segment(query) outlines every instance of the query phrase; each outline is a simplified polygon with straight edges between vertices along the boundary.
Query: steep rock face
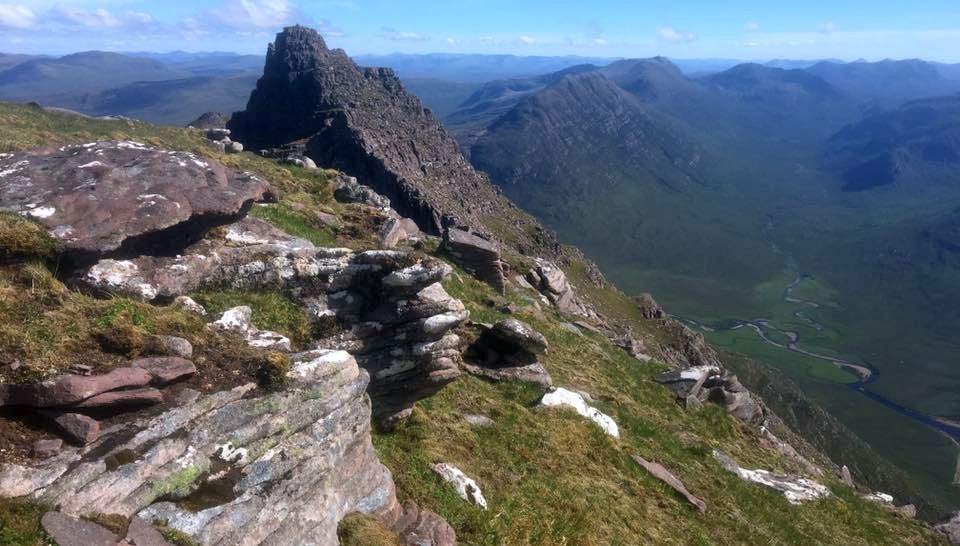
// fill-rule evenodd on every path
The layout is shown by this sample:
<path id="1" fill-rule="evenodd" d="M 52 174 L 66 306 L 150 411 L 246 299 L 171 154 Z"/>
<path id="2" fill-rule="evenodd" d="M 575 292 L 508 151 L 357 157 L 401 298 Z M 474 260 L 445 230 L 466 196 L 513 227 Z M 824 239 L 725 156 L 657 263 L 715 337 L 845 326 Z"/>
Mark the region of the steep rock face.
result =
<path id="1" fill-rule="evenodd" d="M 131 141 L 91 142 L 90 143 L 14 154 L 0 154 L 0 211 L 20 213 L 37 221 L 59 241 L 68 257 L 81 262 L 104 256 L 131 256 L 143 253 L 175 253 L 204 235 L 210 227 L 231 222 L 243 217 L 254 201 L 275 200 L 275 193 L 266 182 L 252 174 L 234 172 L 215 162 L 189 153 L 162 150 Z"/>
<path id="2" fill-rule="evenodd" d="M 129 517 L 137 514 L 149 521 L 162 521 L 208 545 L 305 544 L 335 545 L 337 523 L 347 512 L 358 511 L 379 516 L 391 525 L 401 518 L 390 473 L 377 459 L 369 436 L 370 402 L 365 393 L 368 376 L 347 352 L 323 351 L 294 356 L 289 374 L 290 388 L 275 394 L 259 393 L 252 384 L 201 397 L 190 403 L 172 403 L 159 414 L 115 427 L 99 441 L 83 449 L 69 449 L 31 469 L 8 464 L 0 470 L 3 495 L 28 495 L 74 517 L 89 513 L 117 514 Z"/>
<path id="3" fill-rule="evenodd" d="M 268 50 L 264 73 L 250 97 L 246 110 L 233 115 L 229 127 L 237 138 L 253 149 L 281 146 L 297 141 L 305 142 L 306 153 L 320 166 L 340 169 L 389 198 L 394 208 L 402 215 L 413 219 L 423 231 L 436 235 L 441 234 L 445 216 L 452 216 L 465 225 L 482 226 L 485 214 L 509 212 L 511 205 L 499 195 L 484 175 L 474 170 L 460 153 L 456 143 L 416 98 L 406 92 L 392 70 L 360 68 L 341 50 L 329 50 L 318 32 L 296 25 L 281 32 Z"/>
<path id="4" fill-rule="evenodd" d="M 350 350 L 372 376 L 370 389 L 377 418 L 387 420 L 405 411 L 416 400 L 431 395 L 458 376 L 461 340 L 450 331 L 467 319 L 469 314 L 460 301 L 450 297 L 438 282 L 450 273 L 450 267 L 442 262 L 397 251 L 377 251 L 355 252 L 348 249 L 319 248 L 304 240 L 293 238 L 261 221 L 248 218 L 229 227 L 224 239 L 208 239 L 190 247 L 180 257 L 142 257 L 131 260 L 102 260 L 76 279 L 77 283 L 99 292 L 121 294 L 150 301 L 169 300 L 209 285 L 247 289 L 280 289 L 305 306 L 320 335 L 316 345 L 323 348 Z"/>

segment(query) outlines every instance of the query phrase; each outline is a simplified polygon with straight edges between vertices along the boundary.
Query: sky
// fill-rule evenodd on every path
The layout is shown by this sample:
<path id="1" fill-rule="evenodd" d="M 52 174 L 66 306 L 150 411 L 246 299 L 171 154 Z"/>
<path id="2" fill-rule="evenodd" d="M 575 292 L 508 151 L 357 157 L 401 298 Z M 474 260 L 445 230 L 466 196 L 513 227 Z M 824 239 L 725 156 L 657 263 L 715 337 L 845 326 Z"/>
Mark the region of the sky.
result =
<path id="1" fill-rule="evenodd" d="M 913 58 L 960 63 L 960 0 L 809 0 L 790 2 L 763 0 L 647 0 L 643 1 L 489 0 L 0 0 L 0 52 L 59 54 L 89 50 L 130 51 L 223 51 L 263 54 L 266 45 L 283 26 L 298 23 L 318 28 L 332 47 L 343 47 L 349 54 L 422 53 L 491 53 L 525 55 L 577 55 L 595 57 L 644 57 L 663 55 L 674 58 L 783 59 L 856 59 Z"/>

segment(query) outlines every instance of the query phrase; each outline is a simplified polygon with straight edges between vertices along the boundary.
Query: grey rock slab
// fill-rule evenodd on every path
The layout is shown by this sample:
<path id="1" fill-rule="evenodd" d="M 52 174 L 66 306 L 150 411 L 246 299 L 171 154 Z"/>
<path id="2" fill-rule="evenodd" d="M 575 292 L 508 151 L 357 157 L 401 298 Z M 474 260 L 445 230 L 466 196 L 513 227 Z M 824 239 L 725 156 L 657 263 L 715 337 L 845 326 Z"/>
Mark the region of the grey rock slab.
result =
<path id="1" fill-rule="evenodd" d="M 510 318 L 499 321 L 493 325 L 490 331 L 495 336 L 506 342 L 516 345 L 520 349 L 524 350 L 537 354 L 542 354 L 546 352 L 548 347 L 547 339 L 528 324 L 519 320 Z"/>
<path id="2" fill-rule="evenodd" d="M 58 512 L 46 512 L 41 519 L 41 524 L 45 531 L 61 546 L 117 546 L 120 538 L 107 529 L 94 523 Z"/>
<path id="3" fill-rule="evenodd" d="M 60 439 L 41 439 L 33 443 L 32 450 L 32 455 L 37 458 L 46 459 L 57 455 L 60 451 L 63 445 L 63 441 Z"/>
<path id="4" fill-rule="evenodd" d="M 706 512 L 706 504 L 700 499 L 690 493 L 680 479 L 673 474 L 662 465 L 656 462 L 651 462 L 638 455 L 632 455 L 633 459 L 659 480 L 666 484 L 684 497 L 686 501 L 695 507 L 702 513 Z"/>

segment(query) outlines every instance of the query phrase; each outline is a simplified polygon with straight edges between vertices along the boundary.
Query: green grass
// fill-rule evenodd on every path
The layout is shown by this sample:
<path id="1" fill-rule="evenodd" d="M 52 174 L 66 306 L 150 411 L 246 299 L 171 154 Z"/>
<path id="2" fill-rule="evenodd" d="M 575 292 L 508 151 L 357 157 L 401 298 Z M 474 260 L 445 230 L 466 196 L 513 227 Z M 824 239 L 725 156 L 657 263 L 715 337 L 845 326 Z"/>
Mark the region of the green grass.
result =
<path id="1" fill-rule="evenodd" d="M 55 542 L 45 533 L 40 525 L 40 519 L 49 508 L 32 502 L 22 500 L 0 499 L 0 544 L 7 546 L 55 546 Z"/>
<path id="2" fill-rule="evenodd" d="M 252 313 L 251 318 L 254 326 L 262 330 L 274 331 L 288 337 L 297 345 L 304 346 L 309 342 L 311 335 L 309 319 L 304 308 L 278 291 L 218 289 L 210 288 L 191 294 L 192 298 L 203 306 L 208 312 L 212 319 L 216 319 L 226 310 L 239 306 L 250 306 Z"/>
<path id="3" fill-rule="evenodd" d="M 276 204 L 255 207 L 250 211 L 250 216 L 264 220 L 285 233 L 305 239 L 318 246 L 328 247 L 337 245 L 336 230 L 310 221 L 306 215 L 295 211 L 283 204 Z"/>

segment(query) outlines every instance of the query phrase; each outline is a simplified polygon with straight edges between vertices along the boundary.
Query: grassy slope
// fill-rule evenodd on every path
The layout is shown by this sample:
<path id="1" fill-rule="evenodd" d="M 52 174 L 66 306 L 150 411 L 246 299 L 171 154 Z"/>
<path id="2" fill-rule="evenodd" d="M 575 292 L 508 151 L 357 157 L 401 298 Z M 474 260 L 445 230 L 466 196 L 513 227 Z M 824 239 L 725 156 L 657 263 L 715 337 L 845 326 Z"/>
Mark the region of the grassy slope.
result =
<path id="1" fill-rule="evenodd" d="M 745 466 L 789 470 L 788 463 L 759 445 L 752 433 L 713 405 L 697 413 L 682 411 L 667 391 L 649 380 L 659 365 L 642 365 L 598 335 L 570 333 L 560 315 L 530 311 L 520 316 L 546 335 L 552 346 L 544 361 L 557 384 L 590 392 L 601 410 L 613 416 L 621 426 L 622 439 L 612 440 L 590 423 L 567 411 L 542 411 L 533 406 L 543 390 L 524 384 L 487 382 L 467 376 L 416 407 L 413 417 L 392 433 L 378 434 L 374 440 L 383 461 L 394 473 L 401 495 L 411 497 L 450 520 L 464 544 L 864 544 L 944 544 L 943 540 L 918 523 L 905 520 L 860 499 L 849 489 L 829 479 L 835 497 L 793 508 L 780 495 L 724 473 L 709 453 L 715 446 L 731 453 Z M 337 244 L 370 245 L 368 211 L 329 204 L 324 175 L 282 167 L 250 155 L 218 156 L 203 146 L 198 133 L 144 125 L 63 118 L 24 108 L 0 105 L 0 150 L 10 150 L 100 138 L 135 138 L 154 144 L 201 153 L 264 176 L 283 190 L 282 215 L 264 213 L 262 217 L 317 241 L 334 236 Z M 572 280 L 607 314 L 629 323 L 650 338 L 666 335 L 640 319 L 635 306 L 616 290 L 593 288 L 584 282 L 584 263 L 574 260 L 567 268 Z M 254 293 L 214 292 L 202 295 L 212 307 L 249 303 L 280 330 L 296 336 L 303 323 L 284 301 Z M 492 508 L 484 512 L 465 504 L 431 473 L 427 465 L 440 460 L 456 464 L 480 481 Z M 82 309 L 106 309 L 92 318 L 117 315 L 137 326 L 140 314 L 159 333 L 189 333 L 200 324 L 169 332 L 157 318 L 168 312 L 122 300 L 97 301 L 70 292 L 65 298 L 82 302 Z M 664 463 L 710 506 L 706 515 L 700 515 L 629 459 L 633 453 Z M 488 288 L 462 273 L 446 282 L 449 292 L 465 301 L 478 321 L 500 317 L 495 304 L 501 299 Z M 0 532 L 19 532 L 16 544 L 43 544 L 34 518 L 20 515 L 31 508 L 9 502 L 0 508 Z M 483 413 L 497 421 L 490 429 L 470 429 L 461 417 L 464 411 Z M 346 226 L 334 234 L 314 220 L 316 211 L 335 212 Z M 10 283 L 7 289 L 30 301 L 31 282 Z M 54 340 L 71 327 L 66 320 L 46 327 Z M 42 322 L 57 315 L 43 307 L 34 310 Z M 515 292 L 507 297 L 522 304 L 529 298 Z"/>

